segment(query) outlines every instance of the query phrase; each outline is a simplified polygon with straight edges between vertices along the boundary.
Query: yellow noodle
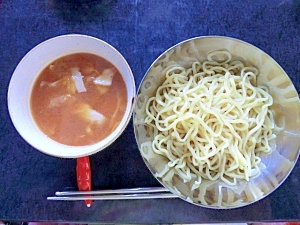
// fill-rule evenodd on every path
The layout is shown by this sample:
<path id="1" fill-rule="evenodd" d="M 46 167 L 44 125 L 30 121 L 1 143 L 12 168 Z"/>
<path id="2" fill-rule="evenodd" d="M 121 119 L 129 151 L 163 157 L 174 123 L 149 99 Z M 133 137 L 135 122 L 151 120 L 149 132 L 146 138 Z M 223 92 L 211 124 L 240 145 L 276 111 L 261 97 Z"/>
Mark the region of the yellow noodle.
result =
<path id="1" fill-rule="evenodd" d="M 157 90 L 154 97 L 149 98 L 146 105 L 146 114 L 145 123 L 154 128 L 154 138 L 152 145 L 154 153 L 166 157 L 168 161 L 163 173 L 156 175 L 161 177 L 168 168 L 173 171 L 168 176 L 168 180 L 173 176 L 178 176 L 185 182 L 194 181 L 192 188 L 202 187 L 203 179 L 212 181 L 221 180 L 229 185 L 236 185 L 238 179 L 242 179 L 247 181 L 259 171 L 260 155 L 270 152 L 269 140 L 273 139 L 274 119 L 273 113 L 268 108 L 274 103 L 266 87 L 256 87 L 256 80 L 258 69 L 244 65 L 242 61 L 237 60 L 231 61 L 231 54 L 226 51 L 216 51 L 208 54 L 206 61 L 202 62 L 194 61 L 188 69 L 173 62 L 164 70 L 166 79 Z M 200 193 L 199 198 L 202 203 L 208 202 Z M 232 196 L 229 196 L 229 202 L 233 202 Z"/>

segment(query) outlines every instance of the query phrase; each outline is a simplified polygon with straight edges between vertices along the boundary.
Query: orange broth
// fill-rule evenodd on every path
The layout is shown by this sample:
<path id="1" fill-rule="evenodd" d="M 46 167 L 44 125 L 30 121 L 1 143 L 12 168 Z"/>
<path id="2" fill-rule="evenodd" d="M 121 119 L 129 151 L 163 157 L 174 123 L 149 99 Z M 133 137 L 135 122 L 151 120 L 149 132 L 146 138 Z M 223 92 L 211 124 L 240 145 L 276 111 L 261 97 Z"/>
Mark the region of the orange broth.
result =
<path id="1" fill-rule="evenodd" d="M 31 111 L 34 119 L 39 128 L 50 138 L 60 143 L 72 146 L 81 146 L 93 144 L 104 139 L 116 129 L 120 122 L 125 112 L 127 103 L 127 91 L 125 83 L 120 73 L 113 64 L 101 57 L 87 53 L 77 53 L 61 57 L 48 65 L 39 75 L 33 87 L 31 95 Z M 105 69 L 114 74 L 110 85 L 103 85 L 96 82 L 99 77 L 101 82 Z M 74 67 L 80 72 L 80 78 L 86 90 L 84 91 L 78 89 L 74 77 Z"/>

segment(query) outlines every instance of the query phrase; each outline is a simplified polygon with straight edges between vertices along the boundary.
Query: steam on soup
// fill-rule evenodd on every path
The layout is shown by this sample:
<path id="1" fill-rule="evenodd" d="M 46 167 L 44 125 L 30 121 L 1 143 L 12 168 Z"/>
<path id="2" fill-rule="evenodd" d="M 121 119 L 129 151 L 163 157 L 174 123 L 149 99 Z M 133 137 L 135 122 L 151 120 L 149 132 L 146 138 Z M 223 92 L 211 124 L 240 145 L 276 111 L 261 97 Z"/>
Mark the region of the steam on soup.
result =
<path id="1" fill-rule="evenodd" d="M 41 73 L 38 77 L 34 85 L 31 96 L 31 108 L 32 114 L 39 128 L 48 136 L 52 139 L 63 144 L 74 146 L 80 146 L 92 144 L 104 139 L 117 128 L 125 112 L 127 103 L 127 91 L 125 83 L 120 73 L 115 66 L 105 59 L 96 55 L 85 53 L 77 53 L 62 57 L 49 64 Z"/>

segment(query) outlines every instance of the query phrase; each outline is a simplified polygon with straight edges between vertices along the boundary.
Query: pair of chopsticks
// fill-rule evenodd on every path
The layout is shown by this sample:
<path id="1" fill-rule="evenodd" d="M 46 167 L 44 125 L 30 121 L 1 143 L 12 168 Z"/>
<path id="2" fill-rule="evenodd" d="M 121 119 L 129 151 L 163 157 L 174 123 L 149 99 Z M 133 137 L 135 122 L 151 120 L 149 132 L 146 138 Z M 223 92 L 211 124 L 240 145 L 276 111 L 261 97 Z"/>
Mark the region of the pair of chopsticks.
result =
<path id="1" fill-rule="evenodd" d="M 117 200 L 140 199 L 148 199 L 171 198 L 177 198 L 179 197 L 169 192 L 166 188 L 162 187 L 150 187 L 148 188 L 144 187 L 139 188 L 123 189 L 108 190 L 88 191 L 73 191 L 55 192 L 55 196 L 51 197 L 47 197 L 47 200 L 59 200 L 68 201 L 89 200 Z"/>

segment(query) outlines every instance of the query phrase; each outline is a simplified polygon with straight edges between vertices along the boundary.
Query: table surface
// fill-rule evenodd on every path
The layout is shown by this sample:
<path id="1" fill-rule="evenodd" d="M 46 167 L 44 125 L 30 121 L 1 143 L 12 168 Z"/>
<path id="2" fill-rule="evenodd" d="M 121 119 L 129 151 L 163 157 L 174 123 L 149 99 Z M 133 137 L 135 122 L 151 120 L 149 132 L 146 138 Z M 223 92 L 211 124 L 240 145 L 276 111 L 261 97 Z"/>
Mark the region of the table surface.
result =
<path id="1" fill-rule="evenodd" d="M 300 162 L 298 161 L 293 171 L 283 185 L 265 199 L 249 206 L 233 210 L 213 210 L 195 206 L 178 199 L 103 201 L 95 201 L 90 209 L 86 207 L 83 202 L 69 202 L 47 201 L 45 197 L 53 195 L 55 191 L 76 187 L 75 168 L 75 160 L 57 158 L 43 154 L 29 146 L 14 129 L 7 110 L 7 91 L 10 78 L 17 64 L 30 49 L 46 39 L 63 34 L 77 33 L 90 35 L 101 39 L 111 44 L 124 55 L 132 69 L 137 87 L 150 64 L 164 51 L 173 45 L 186 39 L 198 36 L 219 35 L 234 37 L 248 42 L 260 48 L 276 60 L 289 75 L 299 93 L 300 91 L 300 0 L 237 0 L 233 1 L 209 0 L 176 0 L 172 1 L 162 0 L 79 0 L 75 1 L 61 0 L 0 0 L 0 98 L 1 102 L 0 113 L 0 220 L 27 221 L 53 221 L 113 223 L 176 223 L 243 222 L 300 220 L 300 194 L 299 190 Z M 145 187 L 159 186 L 159 184 L 146 167 L 135 144 L 132 121 L 122 135 L 110 148 L 91 156 L 94 189 Z"/>

